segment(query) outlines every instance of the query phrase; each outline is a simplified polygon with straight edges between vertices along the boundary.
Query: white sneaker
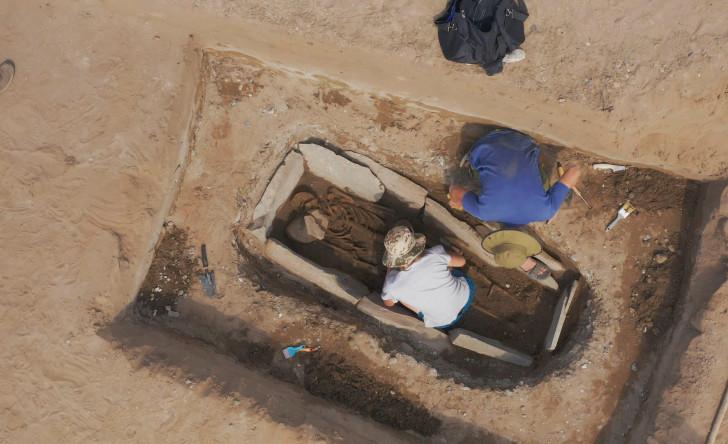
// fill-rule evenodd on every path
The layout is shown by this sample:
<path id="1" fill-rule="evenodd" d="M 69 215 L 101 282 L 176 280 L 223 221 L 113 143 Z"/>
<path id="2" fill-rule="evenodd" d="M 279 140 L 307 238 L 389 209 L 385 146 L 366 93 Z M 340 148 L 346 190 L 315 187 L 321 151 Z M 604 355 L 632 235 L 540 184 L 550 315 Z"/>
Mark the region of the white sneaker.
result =
<path id="1" fill-rule="evenodd" d="M 515 63 L 519 62 L 525 59 L 526 55 L 525 51 L 519 48 L 512 51 L 504 56 L 502 60 L 503 64 Z"/>

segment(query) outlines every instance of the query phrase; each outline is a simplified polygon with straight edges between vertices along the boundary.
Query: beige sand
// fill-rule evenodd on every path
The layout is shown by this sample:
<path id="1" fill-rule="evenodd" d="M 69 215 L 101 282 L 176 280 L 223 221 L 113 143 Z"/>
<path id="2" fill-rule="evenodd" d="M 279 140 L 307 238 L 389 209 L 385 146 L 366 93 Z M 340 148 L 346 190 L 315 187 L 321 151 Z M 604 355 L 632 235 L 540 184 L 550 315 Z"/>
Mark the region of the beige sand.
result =
<path id="1" fill-rule="evenodd" d="M 404 2 L 157 0 L 58 2 L 6 0 L 0 4 L 2 55 L 15 60 L 17 71 L 12 86 L 0 96 L 3 112 L 0 127 L 0 329 L 3 339 L 0 361 L 0 442 L 392 442 L 413 439 L 290 390 L 194 344 L 185 344 L 156 331 L 131 327 L 115 335 L 162 352 L 155 357 L 159 363 L 184 361 L 190 352 L 196 357 L 186 374 L 171 373 L 166 365 L 147 366 L 98 333 L 129 304 L 146 271 L 161 225 L 171 206 L 184 153 L 201 47 L 230 48 L 311 76 L 322 75 L 367 92 L 389 94 L 527 130 L 564 145 L 596 152 L 607 158 L 648 165 L 699 179 L 727 176 L 728 61 L 724 50 L 728 34 L 723 3 L 699 0 L 686 7 L 683 1 L 597 1 L 587 4 L 531 2 L 526 63 L 508 67 L 504 75 L 487 79 L 477 68 L 452 65 L 441 60 L 429 21 L 443 6 L 440 1 Z M 683 420 L 701 438 L 718 401 L 696 402 L 684 394 L 698 392 L 691 384 L 673 386 L 657 419 L 655 438 L 660 443 Z M 708 305 L 701 326 L 708 333 L 693 342 L 697 353 L 716 354 L 726 346 L 714 329 L 725 325 L 724 294 Z M 721 393 L 721 364 L 688 353 L 683 367 L 705 369 L 698 393 Z M 218 396 L 205 377 L 212 366 L 245 396 L 238 400 Z M 518 416 L 502 415 L 512 433 L 504 438 L 522 436 Z M 580 412 L 590 401 L 565 402 L 562 407 Z"/>

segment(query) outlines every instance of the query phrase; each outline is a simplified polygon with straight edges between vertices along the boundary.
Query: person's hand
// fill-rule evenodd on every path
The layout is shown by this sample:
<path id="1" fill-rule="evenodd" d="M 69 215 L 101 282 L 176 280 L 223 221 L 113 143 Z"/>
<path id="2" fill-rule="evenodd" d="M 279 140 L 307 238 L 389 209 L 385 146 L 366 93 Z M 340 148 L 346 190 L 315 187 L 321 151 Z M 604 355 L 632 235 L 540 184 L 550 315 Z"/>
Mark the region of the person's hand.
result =
<path id="1" fill-rule="evenodd" d="M 459 210 L 463 210 L 462 202 L 465 194 L 468 190 L 461 186 L 452 184 L 454 185 L 450 185 L 448 194 L 449 204 L 451 208 Z"/>
<path id="2" fill-rule="evenodd" d="M 569 189 L 574 188 L 579 181 L 582 174 L 582 168 L 578 165 L 568 165 L 565 172 L 560 178 L 559 181 L 566 185 Z"/>

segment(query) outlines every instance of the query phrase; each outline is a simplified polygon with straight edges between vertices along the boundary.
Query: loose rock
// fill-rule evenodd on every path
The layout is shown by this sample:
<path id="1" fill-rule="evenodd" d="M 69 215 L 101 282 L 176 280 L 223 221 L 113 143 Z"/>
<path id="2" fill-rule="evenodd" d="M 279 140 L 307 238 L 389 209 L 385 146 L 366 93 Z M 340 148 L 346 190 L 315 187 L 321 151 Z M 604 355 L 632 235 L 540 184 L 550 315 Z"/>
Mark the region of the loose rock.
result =
<path id="1" fill-rule="evenodd" d="M 656 253 L 653 258 L 656 263 L 659 264 L 663 264 L 668 261 L 668 256 L 662 253 Z"/>

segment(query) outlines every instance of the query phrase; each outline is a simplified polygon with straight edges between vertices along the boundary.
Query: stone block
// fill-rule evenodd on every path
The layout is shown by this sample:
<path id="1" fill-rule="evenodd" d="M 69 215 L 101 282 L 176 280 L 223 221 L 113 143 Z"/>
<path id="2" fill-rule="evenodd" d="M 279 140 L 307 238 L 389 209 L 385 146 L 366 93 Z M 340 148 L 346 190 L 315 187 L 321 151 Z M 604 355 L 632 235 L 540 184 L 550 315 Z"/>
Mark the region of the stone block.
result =
<path id="1" fill-rule="evenodd" d="M 531 366 L 533 359 L 531 356 L 507 346 L 496 340 L 484 337 L 463 329 L 454 329 L 449 333 L 449 337 L 453 345 L 470 350 L 477 353 L 517 365 L 525 367 Z"/>
<path id="2" fill-rule="evenodd" d="M 304 172 L 304 164 L 303 157 L 298 153 L 294 152 L 290 152 L 279 166 L 271 179 L 253 213 L 253 222 L 248 226 L 248 230 L 263 242 L 267 239 L 277 212 L 289 197 L 299 182 Z"/>
<path id="3" fill-rule="evenodd" d="M 408 208 L 414 211 L 419 211 L 425 204 L 425 200 L 428 194 L 427 190 L 419 185 L 395 172 L 383 166 L 367 156 L 351 151 L 345 151 L 346 156 L 368 167 L 377 177 L 382 183 L 388 191 Z"/>
<path id="4" fill-rule="evenodd" d="M 355 163 L 344 157 L 324 147 L 314 144 L 299 144 L 298 148 L 302 155 L 309 170 L 312 174 L 328 181 L 346 192 L 371 202 L 379 202 L 385 191 L 385 187 L 369 168 Z"/>
<path id="5" fill-rule="evenodd" d="M 264 253 L 267 258 L 280 266 L 293 275 L 299 278 L 305 283 L 313 284 L 341 300 L 354 305 L 369 293 L 369 287 L 345 273 L 336 270 L 323 267 L 297 254 L 275 239 L 268 239 L 265 245 Z"/>
<path id="6" fill-rule="evenodd" d="M 411 315 L 398 312 L 384 306 L 378 293 L 373 293 L 365 297 L 361 298 L 357 305 L 357 309 L 361 312 L 373 318 L 386 325 L 409 331 L 442 349 L 449 347 L 449 342 L 446 334 L 439 330 L 426 327 L 422 321 Z"/>
<path id="7" fill-rule="evenodd" d="M 562 263 L 546 252 L 542 250 L 542 252 L 534 256 L 537 259 L 544 263 L 551 270 L 555 272 L 564 272 L 565 268 Z"/>
<path id="8" fill-rule="evenodd" d="M 558 284 L 556 280 L 555 280 L 553 276 L 551 276 L 544 280 L 539 280 L 533 279 L 529 277 L 531 280 L 547 288 L 554 290 L 558 290 Z M 519 268 L 518 270 L 524 274 L 528 273 Z"/>
<path id="9" fill-rule="evenodd" d="M 573 304 L 580 284 L 580 280 L 576 280 L 568 287 L 564 289 L 556 305 L 556 306 L 550 327 L 545 338 L 544 347 L 546 351 L 552 351 L 557 348 L 563 327 L 569 310 Z"/>

